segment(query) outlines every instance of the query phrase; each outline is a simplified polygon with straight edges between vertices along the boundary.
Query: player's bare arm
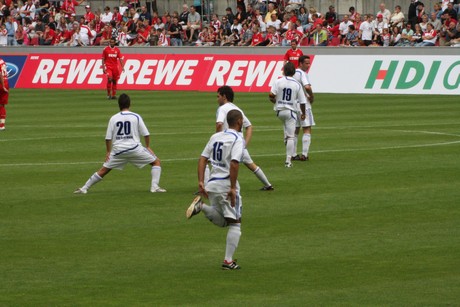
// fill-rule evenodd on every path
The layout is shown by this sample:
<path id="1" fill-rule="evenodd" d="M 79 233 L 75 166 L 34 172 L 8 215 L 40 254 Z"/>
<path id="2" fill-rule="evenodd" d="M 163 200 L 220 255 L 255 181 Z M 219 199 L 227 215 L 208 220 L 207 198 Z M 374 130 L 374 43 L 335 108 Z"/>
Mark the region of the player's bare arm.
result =
<path id="1" fill-rule="evenodd" d="M 312 89 L 310 85 L 306 85 L 305 88 L 306 92 L 308 96 L 308 98 L 311 104 L 313 103 L 314 99 L 314 97 Z"/>
<path id="2" fill-rule="evenodd" d="M 223 123 L 221 122 L 216 122 L 216 133 L 219 132 L 223 131 Z"/>
<path id="3" fill-rule="evenodd" d="M 232 160 L 230 164 L 230 189 L 227 195 L 227 199 L 230 199 L 232 208 L 233 207 L 235 207 L 236 201 L 236 186 L 238 174 L 239 166 L 239 162 L 235 160 Z"/>
<path id="4" fill-rule="evenodd" d="M 5 86 L 4 77 L 2 73 L 0 71 L 0 84 L 3 90 L 4 91 L 8 93 L 8 89 Z"/>
<path id="5" fill-rule="evenodd" d="M 144 136 L 144 138 L 145 148 L 153 154 L 153 150 L 150 147 L 150 137 L 151 136 L 148 135 Z"/>
<path id="6" fill-rule="evenodd" d="M 119 59 L 122 70 L 123 73 L 125 71 L 124 67 L 124 63 L 123 58 L 121 58 Z"/>
<path id="7" fill-rule="evenodd" d="M 208 159 L 205 157 L 201 156 L 199 160 L 198 167 L 198 173 L 199 193 L 203 196 L 207 198 L 208 198 L 208 195 L 205 189 L 204 177 L 206 165 L 207 165 Z"/>
<path id="8" fill-rule="evenodd" d="M 246 149 L 248 147 L 251 140 L 252 139 L 253 129 L 252 125 L 245 128 L 245 145 Z"/>
<path id="9" fill-rule="evenodd" d="M 106 146 L 106 154 L 105 161 L 108 161 L 110 157 L 110 154 L 112 146 L 112 140 L 105 140 Z"/>
<path id="10" fill-rule="evenodd" d="M 275 94 L 271 93 L 269 95 L 269 100 L 274 104 L 276 102 L 276 98 Z"/>

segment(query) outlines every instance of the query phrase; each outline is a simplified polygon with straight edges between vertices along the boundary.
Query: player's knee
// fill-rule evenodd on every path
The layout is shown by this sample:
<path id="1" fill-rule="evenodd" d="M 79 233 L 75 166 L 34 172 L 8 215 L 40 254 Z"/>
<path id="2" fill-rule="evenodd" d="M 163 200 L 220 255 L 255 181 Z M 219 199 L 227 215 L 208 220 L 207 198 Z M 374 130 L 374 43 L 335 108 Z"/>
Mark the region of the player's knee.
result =
<path id="1" fill-rule="evenodd" d="M 160 159 L 157 158 L 153 163 L 152 165 L 155 166 L 161 166 L 161 162 Z"/>

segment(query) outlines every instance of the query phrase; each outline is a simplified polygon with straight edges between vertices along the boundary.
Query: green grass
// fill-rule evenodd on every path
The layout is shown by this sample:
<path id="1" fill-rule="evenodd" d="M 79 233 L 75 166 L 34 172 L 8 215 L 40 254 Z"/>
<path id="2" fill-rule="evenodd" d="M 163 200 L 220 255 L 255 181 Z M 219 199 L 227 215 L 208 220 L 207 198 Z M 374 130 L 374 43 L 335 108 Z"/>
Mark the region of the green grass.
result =
<path id="1" fill-rule="evenodd" d="M 129 92 L 133 102 L 132 110 L 142 115 L 152 135 L 152 147 L 163 162 L 161 184 L 169 193 L 149 194 L 150 171 L 129 166 L 123 171 L 113 171 L 86 195 L 72 195 L 101 165 L 105 152 L 104 138 L 108 118 L 118 111 L 115 103 L 105 100 L 103 91 L 15 90 L 11 91 L 6 132 L 0 132 L 0 306 L 186 305 L 191 306 L 303 306 L 307 305 L 386 306 L 458 305 L 460 301 L 460 209 L 460 106 L 456 96 L 316 95 L 314 110 L 317 125 L 313 130 L 310 162 L 297 162 L 292 169 L 285 169 L 281 124 L 274 115 L 266 94 L 237 94 L 235 102 L 244 109 L 256 129 L 249 149 L 253 158 L 263 169 L 276 188 L 275 192 L 260 192 L 261 183 L 247 170 L 241 168 L 240 175 L 244 207 L 243 233 L 236 256 L 243 270 L 235 272 L 220 271 L 227 231 L 215 227 L 201 216 L 186 221 L 185 211 L 197 188 L 196 163 L 203 147 L 214 130 L 215 111 L 217 106 L 215 93 L 175 92 Z"/>

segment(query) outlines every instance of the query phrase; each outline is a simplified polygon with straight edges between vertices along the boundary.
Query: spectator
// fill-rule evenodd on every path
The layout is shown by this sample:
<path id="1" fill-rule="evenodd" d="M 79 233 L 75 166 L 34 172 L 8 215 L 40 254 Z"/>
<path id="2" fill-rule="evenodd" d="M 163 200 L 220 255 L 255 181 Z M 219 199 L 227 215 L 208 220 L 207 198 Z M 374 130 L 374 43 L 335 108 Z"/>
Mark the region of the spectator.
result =
<path id="1" fill-rule="evenodd" d="M 408 9 L 408 22 L 411 23 L 412 28 L 414 28 L 416 23 L 420 22 L 418 21 L 417 12 L 418 0 L 411 0 L 411 2 Z"/>
<path id="2" fill-rule="evenodd" d="M 112 29 L 110 23 L 106 23 L 103 28 L 100 41 L 100 45 L 103 46 L 108 46 L 110 41 L 112 37 Z"/>
<path id="3" fill-rule="evenodd" d="M 194 37 L 195 31 L 201 29 L 201 18 L 200 14 L 196 11 L 194 6 L 191 6 L 189 16 L 188 14 L 187 28 L 190 32 L 189 41 L 189 43 L 191 43 Z"/>
<path id="4" fill-rule="evenodd" d="M 251 29 L 249 27 L 247 23 L 244 23 L 242 26 L 241 40 L 240 41 L 238 44 L 238 46 L 248 46 L 251 44 L 252 40 L 253 33 Z"/>
<path id="5" fill-rule="evenodd" d="M 437 34 L 433 27 L 431 23 L 429 23 L 428 22 L 426 31 L 424 32 L 423 33 L 422 37 L 423 41 L 414 46 L 418 47 L 435 46 L 437 38 Z"/>
<path id="6" fill-rule="evenodd" d="M 15 34 L 18 28 L 18 23 L 13 19 L 14 18 L 10 15 L 6 17 L 5 27 L 7 38 L 7 45 L 10 46 L 15 46 L 18 44 L 16 39 Z"/>
<path id="7" fill-rule="evenodd" d="M 183 44 L 181 36 L 182 28 L 180 24 L 179 25 L 179 20 L 177 17 L 173 17 L 173 22 L 169 29 L 167 33 L 170 35 L 170 42 L 172 46 L 182 46 Z"/>
<path id="8" fill-rule="evenodd" d="M 308 15 L 306 11 L 305 7 L 300 7 L 299 12 L 298 16 L 297 14 L 297 19 L 300 20 L 301 24 L 302 27 L 304 32 L 310 30 L 311 26 L 309 22 Z"/>
<path id="9" fill-rule="evenodd" d="M 159 41 L 159 37 L 158 30 L 156 28 L 152 27 L 149 34 L 148 41 L 149 46 L 158 46 Z"/>
<path id="10" fill-rule="evenodd" d="M 355 9 L 355 7 L 351 6 L 349 9 L 349 19 L 354 23 L 355 23 L 357 19 L 357 15 L 358 13 Z"/>
<path id="11" fill-rule="evenodd" d="M 454 21 L 456 20 L 451 20 L 448 27 L 444 25 L 441 30 L 439 34 L 439 42 L 440 46 L 450 46 L 453 39 L 457 38 L 458 34 L 457 27 L 457 22 Z"/>
<path id="12" fill-rule="evenodd" d="M 373 32 L 372 21 L 373 17 L 371 14 L 367 14 L 366 16 L 365 14 L 364 20 L 361 24 L 359 30 L 359 34 L 363 45 L 368 46 L 372 44 Z"/>
<path id="13" fill-rule="evenodd" d="M 225 37 L 225 40 L 222 40 L 221 45 L 224 46 L 236 46 L 240 40 L 240 36 L 237 29 L 234 29 L 231 35 Z"/>
<path id="14" fill-rule="evenodd" d="M 398 44 L 400 39 L 401 39 L 401 35 L 400 31 L 401 31 L 399 27 L 397 26 L 393 26 L 392 31 L 392 32 L 390 40 L 390 46 L 394 46 Z"/>
<path id="15" fill-rule="evenodd" d="M 288 0 L 287 5 L 285 8 L 285 11 L 288 12 L 299 10 L 301 6 L 303 1 L 301 0 Z"/>
<path id="16" fill-rule="evenodd" d="M 247 17 L 246 13 L 244 9 L 244 6 L 237 6 L 236 11 L 236 13 L 234 17 L 235 19 L 239 19 L 241 23 L 242 22 L 246 21 Z"/>
<path id="17" fill-rule="evenodd" d="M 95 15 L 91 10 L 90 4 L 85 6 L 85 11 L 86 11 L 84 15 L 85 23 L 88 24 L 95 19 Z"/>
<path id="18" fill-rule="evenodd" d="M 189 12 L 188 5 L 184 3 L 182 7 L 183 9 L 183 10 L 179 16 L 179 23 L 183 28 L 183 30 L 185 30 L 187 29 L 187 25 Z"/>
<path id="19" fill-rule="evenodd" d="M 63 0 L 62 4 L 60 8 L 61 13 L 64 14 L 65 17 L 68 18 L 73 15 L 74 17 L 76 13 L 75 5 L 76 6 L 77 6 L 84 2 L 86 0 Z"/>
<path id="20" fill-rule="evenodd" d="M 353 25 L 353 22 L 349 20 L 349 16 L 348 15 L 344 15 L 343 21 L 340 23 L 339 28 L 340 33 L 341 37 L 341 43 L 343 44 L 345 40 L 347 34 L 348 34 L 350 24 L 351 25 Z"/>
<path id="21" fill-rule="evenodd" d="M 253 34 L 250 46 L 252 47 L 257 46 L 265 46 L 268 44 L 268 40 L 265 40 L 265 39 L 262 34 L 261 34 L 257 25 L 253 25 L 252 30 Z"/>
<path id="22" fill-rule="evenodd" d="M 352 46 L 354 47 L 359 46 L 359 31 L 354 28 L 356 27 L 352 24 L 347 27 L 349 27 L 348 32 L 346 35 L 343 46 Z"/>
<path id="23" fill-rule="evenodd" d="M 390 27 L 393 28 L 396 26 L 400 29 L 402 28 L 404 20 L 404 15 L 401 11 L 401 6 L 397 5 L 396 7 L 395 5 L 395 9 L 393 13 L 390 18 Z"/>
<path id="24" fill-rule="evenodd" d="M 233 23 L 230 28 L 231 34 L 235 28 L 238 32 L 238 34 L 240 34 L 242 30 L 242 27 L 238 19 L 235 18 Z"/>
<path id="25" fill-rule="evenodd" d="M 429 22 L 432 23 L 433 26 L 436 31 L 439 32 L 441 29 L 442 25 L 440 19 L 437 19 L 436 14 L 436 12 L 432 12 L 430 15 L 430 19 Z"/>
<path id="26" fill-rule="evenodd" d="M 291 23 L 290 26 L 290 28 L 281 36 L 284 36 L 284 39 L 282 41 L 282 46 L 291 46 L 291 42 L 294 40 L 298 42 L 300 42 L 304 36 L 303 32 L 299 32 L 297 29 L 297 25 L 295 23 Z M 326 34 L 326 40 L 327 38 L 327 32 Z"/>
<path id="27" fill-rule="evenodd" d="M 276 31 L 280 31 L 281 29 L 281 20 L 279 20 L 277 15 L 276 13 L 272 13 L 270 19 L 271 17 L 270 21 L 266 22 L 267 27 L 273 26 L 274 28 L 275 26 Z"/>
<path id="28" fill-rule="evenodd" d="M 436 3 L 433 5 L 434 13 L 436 13 L 436 17 L 439 21 L 441 18 L 443 10 L 441 9 L 441 5 L 438 3 Z"/>
<path id="29" fill-rule="evenodd" d="M 25 40 L 27 38 L 27 34 L 24 29 L 22 25 L 20 24 L 19 23 L 17 29 L 15 32 L 15 38 L 17 45 L 21 46 L 25 44 L 26 46 L 27 42 L 25 42 Z"/>
<path id="30" fill-rule="evenodd" d="M 264 21 L 268 26 L 269 24 L 269 23 L 272 19 L 272 17 L 270 17 L 274 14 L 278 15 L 278 13 L 276 9 L 275 10 L 275 5 L 273 3 L 269 3 L 268 6 L 268 10 L 264 19 Z"/>
<path id="31" fill-rule="evenodd" d="M 208 33 L 206 37 L 205 36 L 205 41 L 203 42 L 203 46 L 212 46 L 214 45 L 216 40 L 216 36 L 214 32 L 214 28 L 212 26 L 208 26 Z"/>
<path id="32" fill-rule="evenodd" d="M 453 19 L 457 20 L 458 18 L 458 14 L 457 10 L 455 10 L 453 2 L 449 2 L 447 5 L 447 7 L 442 13 L 442 15 L 448 14 L 449 15 L 451 19 Z"/>
<path id="33" fill-rule="evenodd" d="M 234 15 L 231 7 L 227 7 L 226 10 L 226 15 L 227 19 L 230 24 L 233 24 L 233 20 L 235 17 Z"/>
<path id="34" fill-rule="evenodd" d="M 290 29 L 291 21 L 289 18 L 288 14 L 284 14 L 283 17 L 283 21 L 280 26 L 280 31 L 281 33 L 285 33 L 286 31 Z"/>
<path id="35" fill-rule="evenodd" d="M 196 12 L 201 16 L 203 15 L 202 0 L 193 0 L 193 6 Z"/>
<path id="36" fill-rule="evenodd" d="M 45 29 L 44 33 L 40 36 L 39 41 L 39 45 L 53 45 L 55 40 L 55 35 L 56 35 L 54 30 L 50 28 L 49 24 L 45 25 Z"/>
<path id="37" fill-rule="evenodd" d="M 383 31 L 384 28 L 388 28 L 389 26 L 383 20 L 383 15 L 379 13 L 376 20 L 373 20 L 372 24 L 373 34 L 373 41 L 377 43 L 379 45 L 383 45 L 383 41 L 381 40 Z"/>
<path id="38" fill-rule="evenodd" d="M 5 47 L 7 46 L 8 42 L 8 32 L 5 26 L 5 24 L 2 24 L 0 21 L 0 46 Z M 1 22 L 1 18 L 0 20 Z"/>
<path id="39" fill-rule="evenodd" d="M 166 29 L 165 28 L 156 31 L 160 32 L 159 37 L 158 46 L 162 47 L 166 47 L 169 46 L 169 42 L 166 33 Z"/>
<path id="40" fill-rule="evenodd" d="M 385 47 L 389 47 L 390 45 L 390 41 L 391 37 L 388 28 L 384 28 L 382 31 L 381 35 L 380 33 L 380 41 L 382 42 L 382 46 Z"/>
<path id="41" fill-rule="evenodd" d="M 146 7 L 147 6 L 141 6 L 141 13 L 139 15 L 139 19 L 143 21 L 146 20 L 148 20 L 148 24 L 151 25 L 152 25 L 152 16 L 148 11 Z"/>
<path id="42" fill-rule="evenodd" d="M 139 18 L 139 15 L 135 9 L 131 7 L 129 10 L 129 15 L 127 16 L 130 16 L 135 24 L 136 24 Z"/>
<path id="43" fill-rule="evenodd" d="M 282 40 L 278 30 L 277 32 L 274 26 L 269 26 L 268 29 L 268 33 L 266 38 L 269 40 L 267 41 L 269 41 L 267 46 L 272 47 L 282 46 L 281 45 Z"/>
<path id="44" fill-rule="evenodd" d="M 212 20 L 210 24 L 211 24 L 211 25 L 214 29 L 214 33 L 216 33 L 216 35 L 219 29 L 220 29 L 222 24 L 220 20 L 219 19 L 217 14 L 212 14 Z"/>
<path id="45" fill-rule="evenodd" d="M 328 23 L 328 25 L 332 26 L 332 25 L 337 18 L 337 13 L 335 12 L 335 8 L 332 4 L 330 7 L 329 5 L 329 10 L 325 15 L 325 19 Z"/>
<path id="46" fill-rule="evenodd" d="M 22 19 L 22 23 L 23 25 L 26 24 L 26 19 L 30 20 L 30 21 L 35 19 L 35 10 L 36 12 L 35 6 L 32 0 L 27 0 L 24 5 L 23 5 L 19 11 L 19 13 Z"/>
<path id="47" fill-rule="evenodd" d="M 123 20 L 123 17 L 121 13 L 120 12 L 119 7 L 114 7 L 112 15 L 112 19 L 116 24 L 118 28 Z"/>
<path id="48" fill-rule="evenodd" d="M 221 27 L 224 29 L 224 34 L 226 35 L 230 35 L 232 31 L 231 30 L 232 24 L 230 24 L 226 15 L 222 17 Z"/>
<path id="49" fill-rule="evenodd" d="M 379 6 L 379 10 L 376 14 L 376 15 L 381 14 L 383 18 L 383 22 L 386 24 L 389 24 L 390 20 L 391 14 L 390 10 L 387 9 L 385 3 L 381 2 Z"/>
<path id="50" fill-rule="evenodd" d="M 401 47 L 410 46 L 411 44 L 412 37 L 414 33 L 414 32 L 412 29 L 411 23 L 407 23 L 405 28 L 403 29 L 401 33 L 401 37 L 399 41 L 395 46 Z"/>
<path id="51" fill-rule="evenodd" d="M 128 29 L 126 26 L 122 26 L 117 38 L 118 46 L 129 46 L 128 37 L 129 37 L 127 31 L 128 33 Z"/>
<path id="52" fill-rule="evenodd" d="M 427 27 L 428 21 L 428 17 L 426 14 L 422 16 L 422 19 L 420 23 L 419 21 L 419 24 L 422 30 L 422 32 L 425 32 Z M 414 26 L 415 28 L 415 25 Z"/>
<path id="53" fill-rule="evenodd" d="M 327 32 L 324 28 L 324 27 L 319 24 L 317 24 L 315 34 L 314 32 L 313 39 L 313 45 L 316 46 L 327 46 L 328 36 L 327 37 Z"/>
<path id="54" fill-rule="evenodd" d="M 409 40 L 411 41 L 410 45 L 413 46 L 417 45 L 417 44 L 422 42 L 423 40 L 422 35 L 423 37 L 423 31 L 422 33 L 421 28 L 419 24 L 416 24 L 415 27 L 415 29 L 411 39 Z"/>
<path id="55" fill-rule="evenodd" d="M 113 17 L 113 13 L 111 12 L 110 7 L 106 6 L 104 9 L 104 13 L 101 14 L 101 21 L 105 24 L 109 24 Z"/>

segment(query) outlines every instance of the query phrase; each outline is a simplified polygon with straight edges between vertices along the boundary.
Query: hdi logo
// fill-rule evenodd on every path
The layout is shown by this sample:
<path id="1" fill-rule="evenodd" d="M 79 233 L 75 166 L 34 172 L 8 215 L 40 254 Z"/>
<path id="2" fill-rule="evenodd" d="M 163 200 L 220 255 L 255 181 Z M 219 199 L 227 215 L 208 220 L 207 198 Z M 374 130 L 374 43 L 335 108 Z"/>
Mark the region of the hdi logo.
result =
<path id="1" fill-rule="evenodd" d="M 377 80 L 383 80 L 379 89 L 389 89 L 391 84 L 394 80 L 396 71 L 401 62 L 404 63 L 400 73 L 396 84 L 393 88 L 402 90 L 411 88 L 423 82 L 423 89 L 428 90 L 432 89 L 436 79 L 442 76 L 442 86 L 448 90 L 454 90 L 459 88 L 460 84 L 460 61 L 457 61 L 451 64 L 445 71 L 440 69 L 442 61 L 431 61 L 431 63 L 417 61 L 399 61 L 395 60 L 390 62 L 386 69 L 382 67 L 383 61 L 375 61 L 364 89 L 373 89 Z"/>

